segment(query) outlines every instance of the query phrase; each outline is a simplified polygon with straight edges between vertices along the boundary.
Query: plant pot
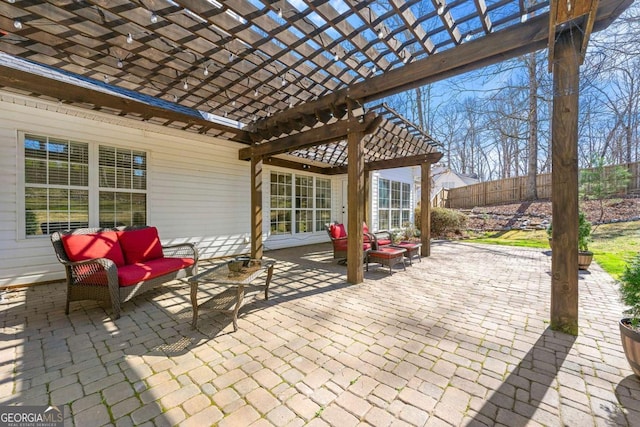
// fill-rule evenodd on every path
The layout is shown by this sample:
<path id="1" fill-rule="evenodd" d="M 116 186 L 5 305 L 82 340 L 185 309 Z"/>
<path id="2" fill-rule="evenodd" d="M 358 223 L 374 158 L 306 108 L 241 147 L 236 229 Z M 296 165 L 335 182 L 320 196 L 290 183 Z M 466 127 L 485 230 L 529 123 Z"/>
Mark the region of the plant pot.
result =
<path id="1" fill-rule="evenodd" d="M 621 340 L 625 355 L 631 368 L 636 376 L 640 377 L 640 333 L 630 327 L 630 318 L 625 318 L 619 321 L 619 325 Z"/>
<path id="2" fill-rule="evenodd" d="M 593 258 L 593 252 L 589 251 L 579 251 L 578 254 L 578 266 L 580 270 L 588 270 Z"/>

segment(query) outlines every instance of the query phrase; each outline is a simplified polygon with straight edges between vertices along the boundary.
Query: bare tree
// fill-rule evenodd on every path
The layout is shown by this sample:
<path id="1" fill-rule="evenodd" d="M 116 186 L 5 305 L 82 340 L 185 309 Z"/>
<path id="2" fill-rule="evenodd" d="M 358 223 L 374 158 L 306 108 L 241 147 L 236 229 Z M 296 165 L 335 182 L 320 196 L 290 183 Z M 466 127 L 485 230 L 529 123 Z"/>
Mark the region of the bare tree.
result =
<path id="1" fill-rule="evenodd" d="M 528 90 L 528 114 L 527 118 L 528 132 L 528 166 L 526 187 L 524 197 L 529 200 L 534 200 L 538 199 L 537 188 L 538 143 L 538 89 L 539 85 L 538 76 L 537 56 L 535 52 L 524 57 L 525 66 L 527 67 L 529 85 Z"/>

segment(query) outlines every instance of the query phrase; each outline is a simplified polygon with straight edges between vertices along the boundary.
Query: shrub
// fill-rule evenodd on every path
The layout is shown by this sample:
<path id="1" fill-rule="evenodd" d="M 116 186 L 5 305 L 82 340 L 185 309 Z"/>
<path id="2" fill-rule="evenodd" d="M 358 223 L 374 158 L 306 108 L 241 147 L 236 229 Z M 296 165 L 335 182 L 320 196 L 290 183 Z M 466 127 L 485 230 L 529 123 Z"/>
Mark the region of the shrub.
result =
<path id="1" fill-rule="evenodd" d="M 591 237 L 592 225 L 586 218 L 586 214 L 582 211 L 579 212 L 578 237 L 578 243 L 579 251 L 588 251 L 588 245 L 591 241 Z"/>
<path id="2" fill-rule="evenodd" d="M 431 232 L 432 236 L 446 236 L 451 234 L 462 235 L 464 230 L 466 229 L 467 221 L 467 216 L 464 214 L 457 211 L 445 208 L 436 207 L 431 210 Z"/>
<path id="3" fill-rule="evenodd" d="M 417 231 L 415 227 L 411 223 L 407 222 L 405 222 L 402 229 L 398 231 L 397 236 L 400 240 L 410 240 L 416 237 L 417 235 Z"/>
<path id="4" fill-rule="evenodd" d="M 626 266 L 625 270 L 620 279 L 620 289 L 622 300 L 629 308 L 624 312 L 631 317 L 633 327 L 638 328 L 640 321 L 640 254 L 637 254 L 630 263 Z"/>
<path id="5" fill-rule="evenodd" d="M 594 167 L 590 169 L 586 169 L 581 171 L 579 176 L 580 184 L 579 190 L 580 196 L 586 200 L 599 200 L 600 210 L 600 215 L 596 222 L 601 224 L 604 217 L 604 199 L 624 192 L 631 179 L 631 174 L 628 169 L 622 166 L 613 166 L 605 167 L 604 162 L 604 158 L 595 156 L 592 160 Z"/>

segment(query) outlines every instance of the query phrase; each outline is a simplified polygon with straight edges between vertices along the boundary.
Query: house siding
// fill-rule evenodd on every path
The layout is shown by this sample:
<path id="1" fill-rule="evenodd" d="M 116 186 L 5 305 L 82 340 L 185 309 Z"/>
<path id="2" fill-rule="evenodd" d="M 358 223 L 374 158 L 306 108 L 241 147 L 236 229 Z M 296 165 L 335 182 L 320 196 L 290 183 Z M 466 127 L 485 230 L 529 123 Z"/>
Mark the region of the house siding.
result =
<path id="1" fill-rule="evenodd" d="M 250 163 L 238 160 L 238 151 L 243 145 L 232 142 L 170 129 L 147 123 L 130 120 L 0 91 L 0 234 L 0 286 L 19 285 L 64 278 L 64 269 L 56 259 L 48 236 L 28 238 L 21 237 L 21 179 L 18 175 L 20 154 L 19 131 L 27 132 L 113 146 L 146 151 L 148 165 L 147 196 L 148 224 L 158 227 L 163 244 L 190 242 L 196 243 L 202 259 L 226 256 L 249 252 L 250 222 Z M 265 248 L 270 249 L 329 241 L 325 232 L 293 236 L 269 236 L 269 168 L 265 167 L 263 194 Z M 334 178 L 333 190 L 339 185 L 339 178 Z M 332 214 L 337 213 L 337 204 L 333 204 Z"/>
<path id="2" fill-rule="evenodd" d="M 464 178 L 454 171 L 438 166 L 432 168 L 432 176 L 433 182 L 430 196 L 432 201 L 435 196 L 444 188 L 444 184 L 450 184 L 449 188 L 457 188 L 466 186 L 476 182 L 480 182 L 478 179 L 469 177 Z"/>

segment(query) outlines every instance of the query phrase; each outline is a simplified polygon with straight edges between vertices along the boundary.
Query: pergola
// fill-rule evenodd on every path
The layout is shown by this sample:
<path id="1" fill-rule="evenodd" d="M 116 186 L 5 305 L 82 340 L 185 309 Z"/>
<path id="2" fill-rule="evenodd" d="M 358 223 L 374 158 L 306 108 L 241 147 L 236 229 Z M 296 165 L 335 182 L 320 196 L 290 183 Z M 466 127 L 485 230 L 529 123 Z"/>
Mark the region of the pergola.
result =
<path id="1" fill-rule="evenodd" d="M 381 168 L 422 165 L 422 207 L 429 207 L 430 165 L 441 157 L 434 140 L 384 105 L 371 106 L 385 97 L 548 47 L 550 69 L 554 74 L 552 137 L 554 245 L 552 264 L 551 326 L 575 334 L 578 316 L 577 233 L 577 135 L 579 71 L 591 33 L 607 27 L 633 0 L 429 0 L 391 0 L 387 2 L 344 0 L 226 0 L 0 0 L 0 52 L 29 60 L 18 65 L 0 61 L 0 87 L 88 108 L 247 144 L 238 155 L 252 163 L 252 256 L 262 256 L 262 222 L 261 171 L 264 163 L 328 174 L 348 173 L 349 260 L 362 260 L 362 231 L 368 172 Z M 429 209 L 422 209 L 423 256 L 429 254 Z M 347 280 L 353 284 L 364 281 L 359 262 L 348 263 Z"/>

